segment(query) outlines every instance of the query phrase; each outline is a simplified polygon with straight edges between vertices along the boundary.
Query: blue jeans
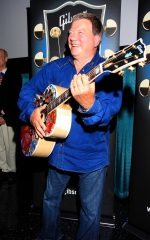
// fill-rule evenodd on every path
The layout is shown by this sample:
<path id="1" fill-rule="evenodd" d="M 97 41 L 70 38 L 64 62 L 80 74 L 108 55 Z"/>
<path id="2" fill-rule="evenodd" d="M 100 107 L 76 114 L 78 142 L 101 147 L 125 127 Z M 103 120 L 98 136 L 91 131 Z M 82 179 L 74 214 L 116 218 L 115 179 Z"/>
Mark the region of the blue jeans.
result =
<path id="1" fill-rule="evenodd" d="M 100 234 L 100 222 L 103 197 L 103 193 L 105 182 L 106 177 L 107 167 L 105 167 L 98 170 L 88 173 L 78 174 L 79 186 L 79 193 L 81 205 L 80 212 L 79 225 L 76 238 L 78 240 L 99 240 Z M 45 240 L 59 240 L 61 237 L 60 223 L 61 204 L 63 195 L 71 176 L 68 172 L 65 172 L 50 168 L 48 173 L 47 180 L 47 186 L 44 194 L 43 203 L 43 209 L 42 226 L 40 234 L 38 239 Z"/>

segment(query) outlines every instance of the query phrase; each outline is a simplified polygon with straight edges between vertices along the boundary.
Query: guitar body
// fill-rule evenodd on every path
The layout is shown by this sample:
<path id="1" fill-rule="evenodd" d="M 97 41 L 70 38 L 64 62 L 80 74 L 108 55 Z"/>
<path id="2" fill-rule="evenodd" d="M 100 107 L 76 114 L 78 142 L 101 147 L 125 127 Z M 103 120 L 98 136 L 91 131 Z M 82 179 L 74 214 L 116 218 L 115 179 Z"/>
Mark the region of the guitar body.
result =
<path id="1" fill-rule="evenodd" d="M 48 157 L 51 153 L 55 145 L 56 139 L 59 138 L 63 139 L 67 137 L 69 133 L 71 126 L 71 109 L 70 105 L 66 103 L 62 103 L 55 109 L 51 111 L 47 114 L 43 112 L 41 117 L 46 126 L 45 135 L 46 136 L 42 139 L 40 138 L 36 138 L 34 128 L 31 126 L 26 125 L 21 128 L 21 140 L 22 150 L 25 156 L 42 157 Z M 43 95 L 37 95 L 35 101 L 34 101 L 37 107 L 50 102 L 54 102 L 56 98 L 63 93 L 66 89 L 58 86 L 50 85 L 49 85 L 44 92 Z"/>

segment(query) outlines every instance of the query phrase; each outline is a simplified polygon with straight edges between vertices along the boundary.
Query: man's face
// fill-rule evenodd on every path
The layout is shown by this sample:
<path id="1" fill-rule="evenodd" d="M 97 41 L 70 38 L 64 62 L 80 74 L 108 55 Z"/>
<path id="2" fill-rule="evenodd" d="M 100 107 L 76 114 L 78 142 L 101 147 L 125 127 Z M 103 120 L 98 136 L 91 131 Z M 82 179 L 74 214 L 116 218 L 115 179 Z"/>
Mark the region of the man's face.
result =
<path id="1" fill-rule="evenodd" d="M 5 56 L 3 51 L 1 49 L 0 52 L 0 69 L 2 69 L 2 70 L 6 67 L 6 63 L 8 59 L 9 58 Z"/>
<path id="2" fill-rule="evenodd" d="M 94 55 L 98 45 L 100 41 L 100 36 L 96 35 L 95 37 L 93 34 L 92 29 L 92 25 L 90 21 L 86 19 L 79 19 L 81 20 L 76 20 L 76 21 L 72 23 L 71 29 L 69 30 L 68 43 L 71 53 L 74 58 L 79 60 L 83 60 L 88 58 L 92 58 Z"/>

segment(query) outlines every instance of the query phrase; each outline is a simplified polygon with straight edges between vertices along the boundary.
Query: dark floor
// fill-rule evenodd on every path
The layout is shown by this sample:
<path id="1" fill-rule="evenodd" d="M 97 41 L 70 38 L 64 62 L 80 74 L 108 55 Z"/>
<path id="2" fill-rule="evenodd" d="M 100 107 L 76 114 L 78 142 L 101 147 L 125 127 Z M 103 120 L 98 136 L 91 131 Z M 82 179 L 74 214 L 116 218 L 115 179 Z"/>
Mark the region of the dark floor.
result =
<path id="1" fill-rule="evenodd" d="M 0 184 L 0 240 L 30 240 L 35 239 L 38 233 L 40 225 L 41 216 L 40 209 L 33 209 L 31 208 L 33 201 L 33 194 L 32 184 L 33 180 L 32 175 L 30 170 L 28 173 L 28 169 L 25 168 L 25 170 L 21 170 L 17 175 L 16 181 L 1 181 Z M 128 211 L 128 199 L 121 200 L 116 197 L 114 199 L 114 211 L 115 221 L 114 227 L 101 227 L 101 240 L 138 240 L 139 238 L 132 234 L 122 228 L 123 224 L 127 221 Z M 77 226 L 77 221 L 73 220 L 62 219 L 62 228 L 65 235 L 65 240 L 73 240 L 74 238 Z"/>

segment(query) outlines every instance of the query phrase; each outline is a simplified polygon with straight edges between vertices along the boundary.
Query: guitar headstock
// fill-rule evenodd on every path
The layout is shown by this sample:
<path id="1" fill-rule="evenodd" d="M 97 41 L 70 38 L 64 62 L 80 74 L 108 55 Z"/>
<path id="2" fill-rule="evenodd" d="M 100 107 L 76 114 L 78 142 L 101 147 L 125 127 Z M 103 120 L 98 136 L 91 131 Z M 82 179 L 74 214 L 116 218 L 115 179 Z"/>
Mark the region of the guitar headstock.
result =
<path id="1" fill-rule="evenodd" d="M 113 73 L 119 72 L 121 73 L 123 69 L 128 67 L 129 68 L 132 70 L 132 66 L 138 63 L 144 66 L 147 59 L 146 56 L 146 47 L 141 38 L 131 45 L 126 47 L 122 50 L 119 51 L 115 53 L 111 56 L 102 64 L 103 66 L 103 70 L 105 71 L 109 71 Z"/>

